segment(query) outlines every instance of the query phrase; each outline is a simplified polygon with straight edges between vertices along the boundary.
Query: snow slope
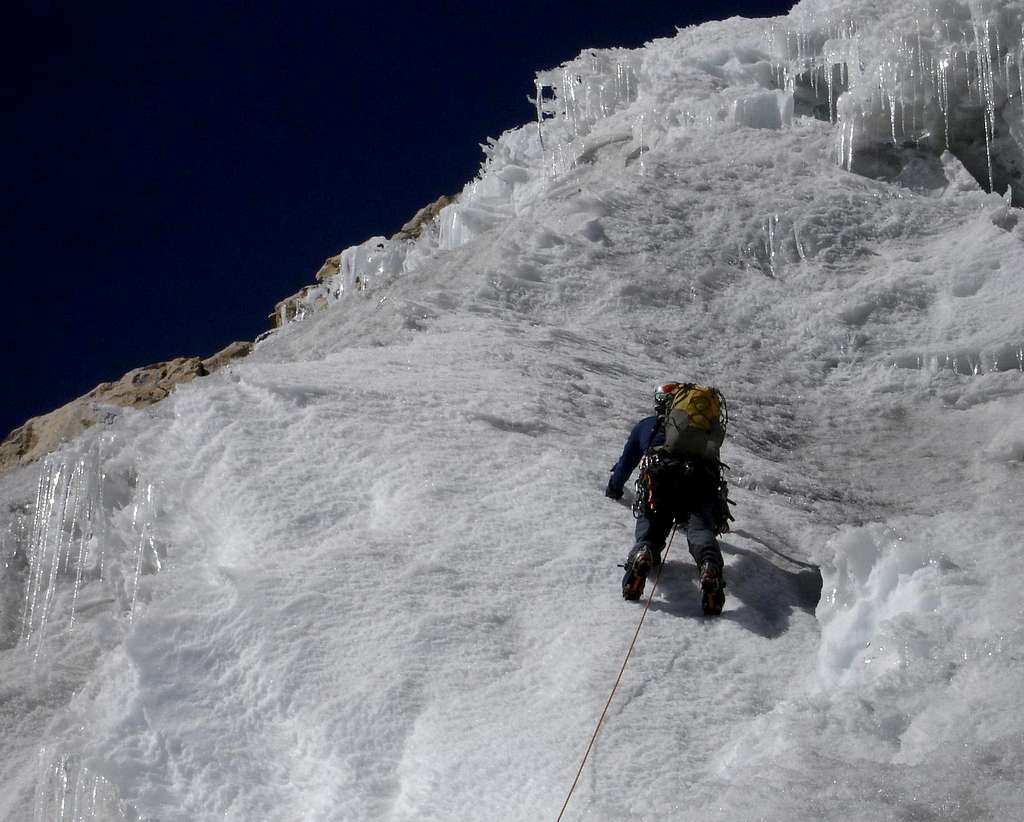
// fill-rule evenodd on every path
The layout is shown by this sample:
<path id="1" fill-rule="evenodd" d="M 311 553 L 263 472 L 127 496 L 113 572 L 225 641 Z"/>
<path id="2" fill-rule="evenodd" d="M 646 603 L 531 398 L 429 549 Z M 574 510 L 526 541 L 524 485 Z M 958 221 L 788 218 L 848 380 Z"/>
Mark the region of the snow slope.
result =
<path id="1" fill-rule="evenodd" d="M 784 20 L 712 22 L 634 52 L 598 52 L 539 77 L 541 119 L 493 142 L 481 174 L 420 241 L 398 245 L 378 238 L 346 252 L 339 276 L 312 289 L 303 316 L 263 340 L 249 359 L 187 386 L 146 412 L 128 410 L 36 466 L 0 478 L 4 567 L 0 582 L 0 818 L 7 820 L 530 820 L 557 817 L 642 611 L 619 597 L 620 563 L 631 541 L 632 516 L 600 493 L 630 425 L 647 411 L 652 384 L 673 377 L 716 383 L 729 399 L 732 422 L 725 450 L 737 510 L 733 532 L 723 539 L 729 597 L 721 619 L 702 618 L 686 546 L 674 543 L 637 646 L 564 819 L 1013 820 L 1024 814 L 1024 639 L 1021 576 L 1024 312 L 1021 213 L 986 169 L 1013 178 L 1019 110 L 1021 3 L 942 4 L 937 11 L 863 2 L 830 16 L 824 3 L 803 3 Z"/>

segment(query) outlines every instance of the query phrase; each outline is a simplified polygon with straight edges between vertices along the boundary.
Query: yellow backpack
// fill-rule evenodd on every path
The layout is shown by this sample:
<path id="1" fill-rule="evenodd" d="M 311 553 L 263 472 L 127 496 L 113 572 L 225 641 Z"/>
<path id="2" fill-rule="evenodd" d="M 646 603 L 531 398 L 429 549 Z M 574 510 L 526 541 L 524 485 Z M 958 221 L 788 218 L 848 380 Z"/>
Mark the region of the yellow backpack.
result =
<path id="1" fill-rule="evenodd" d="M 673 395 L 665 421 L 666 439 L 664 449 L 669 454 L 683 458 L 696 458 L 718 462 L 720 449 L 725 437 L 728 415 L 725 401 L 718 389 L 690 383 L 678 385 Z"/>

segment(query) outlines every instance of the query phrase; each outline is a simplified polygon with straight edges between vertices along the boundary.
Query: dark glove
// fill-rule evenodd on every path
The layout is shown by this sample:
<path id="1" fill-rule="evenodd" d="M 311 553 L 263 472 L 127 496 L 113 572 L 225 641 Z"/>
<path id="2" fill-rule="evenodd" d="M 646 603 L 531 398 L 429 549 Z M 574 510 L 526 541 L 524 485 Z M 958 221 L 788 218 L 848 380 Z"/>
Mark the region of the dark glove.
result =
<path id="1" fill-rule="evenodd" d="M 623 495 L 623 490 L 613 487 L 610 480 L 605 490 L 605 496 L 613 500 L 620 500 Z"/>

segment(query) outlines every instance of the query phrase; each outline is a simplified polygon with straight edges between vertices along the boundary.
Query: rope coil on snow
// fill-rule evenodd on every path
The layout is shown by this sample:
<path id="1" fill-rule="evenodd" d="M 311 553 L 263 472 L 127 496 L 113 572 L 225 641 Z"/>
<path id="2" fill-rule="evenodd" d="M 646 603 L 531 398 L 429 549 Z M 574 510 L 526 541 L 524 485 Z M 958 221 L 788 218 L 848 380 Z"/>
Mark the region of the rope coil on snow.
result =
<path id="1" fill-rule="evenodd" d="M 672 530 L 650 592 L 643 611 L 617 677 L 597 723 L 575 777 L 559 813 L 556 822 L 561 822 L 566 809 L 578 783 L 614 696 L 618 688 L 651 604 L 676 532 L 675 524 Z"/>

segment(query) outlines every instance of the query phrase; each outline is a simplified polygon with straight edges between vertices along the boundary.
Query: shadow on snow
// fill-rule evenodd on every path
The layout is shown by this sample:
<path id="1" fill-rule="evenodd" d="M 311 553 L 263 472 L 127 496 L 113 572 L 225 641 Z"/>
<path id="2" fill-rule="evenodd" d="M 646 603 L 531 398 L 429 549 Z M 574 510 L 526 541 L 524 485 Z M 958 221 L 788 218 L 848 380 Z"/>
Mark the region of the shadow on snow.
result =
<path id="1" fill-rule="evenodd" d="M 719 618 L 735 622 L 752 632 L 770 639 L 777 638 L 787 631 L 792 612 L 798 609 L 813 614 L 821 596 L 822 580 L 820 570 L 815 566 L 792 559 L 759 539 L 754 538 L 774 554 L 797 566 L 797 570 L 787 570 L 756 551 L 739 547 L 724 540 L 720 541 L 723 554 L 727 559 L 726 580 L 726 609 Z M 696 581 L 696 570 L 686 551 L 684 539 L 682 545 L 675 545 L 660 577 L 655 600 L 651 604 L 651 610 L 664 612 L 678 616 L 703 619 Z M 729 557 L 737 558 L 730 563 Z"/>

